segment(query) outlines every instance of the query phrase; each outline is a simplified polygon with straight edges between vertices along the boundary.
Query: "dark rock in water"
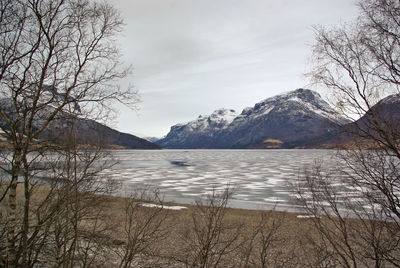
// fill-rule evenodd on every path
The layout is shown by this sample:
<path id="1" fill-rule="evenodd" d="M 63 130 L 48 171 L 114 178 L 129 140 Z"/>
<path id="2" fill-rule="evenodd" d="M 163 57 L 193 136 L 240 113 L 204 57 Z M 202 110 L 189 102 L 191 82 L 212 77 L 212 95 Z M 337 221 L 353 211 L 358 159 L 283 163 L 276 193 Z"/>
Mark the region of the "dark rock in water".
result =
<path id="1" fill-rule="evenodd" d="M 190 165 L 183 161 L 170 161 L 171 165 L 181 167 L 190 166 Z"/>

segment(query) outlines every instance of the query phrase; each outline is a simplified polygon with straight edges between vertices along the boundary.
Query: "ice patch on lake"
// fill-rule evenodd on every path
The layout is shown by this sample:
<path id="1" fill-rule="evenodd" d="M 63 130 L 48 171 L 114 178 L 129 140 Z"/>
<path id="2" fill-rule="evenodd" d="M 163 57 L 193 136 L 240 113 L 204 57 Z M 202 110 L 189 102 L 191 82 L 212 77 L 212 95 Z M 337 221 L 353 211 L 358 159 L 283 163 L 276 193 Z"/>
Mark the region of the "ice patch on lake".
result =
<path id="1" fill-rule="evenodd" d="M 174 201 L 180 203 L 191 203 L 199 196 L 211 193 L 213 189 L 222 190 L 228 185 L 233 188 L 234 193 L 232 198 L 231 206 L 256 209 L 276 203 L 284 209 L 292 207 L 295 194 L 289 185 L 299 179 L 299 173 L 304 166 L 314 164 L 315 160 L 323 160 L 332 165 L 336 164 L 330 159 L 334 152 L 329 150 L 125 150 L 123 151 L 114 151 L 115 158 L 119 160 L 118 164 L 102 173 L 107 178 L 118 179 L 128 190 L 144 187 L 148 185 L 159 189 L 166 201 Z M 343 187 L 343 195 L 356 191 Z"/>

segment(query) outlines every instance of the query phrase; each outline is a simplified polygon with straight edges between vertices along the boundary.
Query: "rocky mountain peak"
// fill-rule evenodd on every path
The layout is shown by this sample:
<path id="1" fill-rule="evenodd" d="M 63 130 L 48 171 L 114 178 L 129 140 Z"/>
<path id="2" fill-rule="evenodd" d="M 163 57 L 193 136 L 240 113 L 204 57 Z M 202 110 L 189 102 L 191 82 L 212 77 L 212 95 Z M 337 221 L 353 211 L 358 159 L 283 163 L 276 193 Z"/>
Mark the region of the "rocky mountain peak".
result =
<path id="1" fill-rule="evenodd" d="M 227 124 L 231 123 L 237 115 L 235 110 L 231 109 L 222 108 L 213 112 L 209 117 L 210 120 Z"/>
<path id="2" fill-rule="evenodd" d="M 267 99 L 255 105 L 255 108 L 262 106 L 269 106 L 274 105 L 272 106 L 282 105 L 286 103 L 293 103 L 308 104 L 313 106 L 318 109 L 324 109 L 333 110 L 321 97 L 317 92 L 307 89 L 300 88 L 293 91 L 278 95 Z"/>
<path id="3" fill-rule="evenodd" d="M 183 130 L 187 132 L 192 132 L 196 131 L 204 132 L 213 131 L 217 129 L 220 129 L 230 124 L 234 119 L 237 115 L 234 109 L 230 109 L 222 108 L 215 111 L 210 115 L 199 115 L 197 119 L 183 124 L 178 124 L 171 127 L 171 131 L 179 129 L 179 131 Z"/>
<path id="4" fill-rule="evenodd" d="M 279 142 L 280 146 L 285 146 L 285 148 L 290 148 L 303 145 L 305 140 L 309 140 L 330 130 L 332 125 L 339 125 L 347 122 L 317 93 L 311 90 L 299 88 L 293 91 L 278 95 L 264 100 L 249 108 L 245 108 L 238 116 L 235 111 L 230 109 L 219 109 L 215 111 L 209 116 L 200 116 L 197 119 L 186 124 L 181 124 L 173 126 L 169 134 L 157 143 L 163 147 L 170 148 L 270 148 L 267 141 L 274 140 Z"/>
<path id="5" fill-rule="evenodd" d="M 327 118 L 334 123 L 341 124 L 345 123 L 345 121 L 327 102 L 323 100 L 319 93 L 308 89 L 299 88 L 299 89 L 268 98 L 258 103 L 252 108 L 247 108 L 242 111 L 241 117 L 256 117 L 265 116 L 272 112 L 273 113 L 281 112 L 280 113 L 296 114 L 301 113 L 305 114 L 310 113 L 315 114 L 321 117 Z"/>

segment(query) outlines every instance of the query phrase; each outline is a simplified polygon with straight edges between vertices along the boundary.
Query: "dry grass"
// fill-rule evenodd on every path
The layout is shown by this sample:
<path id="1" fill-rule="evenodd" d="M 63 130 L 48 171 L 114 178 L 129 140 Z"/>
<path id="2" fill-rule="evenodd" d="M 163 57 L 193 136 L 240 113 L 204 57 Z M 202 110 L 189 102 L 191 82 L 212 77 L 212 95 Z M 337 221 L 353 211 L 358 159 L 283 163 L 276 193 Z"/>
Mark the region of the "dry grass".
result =
<path id="1" fill-rule="evenodd" d="M 221 259 L 221 263 L 217 267 L 327 267 L 332 263 L 332 259 L 327 260 L 326 250 L 316 247 L 316 243 L 320 243 L 321 239 L 314 227 L 312 218 L 298 218 L 298 213 L 227 208 L 223 223 L 234 228 L 229 229 L 220 237 L 228 237 L 239 229 L 239 237 L 234 243 L 234 249 Z M 197 211 L 195 205 L 181 205 L 187 208 L 180 210 L 162 210 L 166 217 L 162 224 L 162 229 L 166 232 L 154 241 L 143 251 L 136 255 L 131 267 L 189 267 L 187 256 L 188 246 L 185 242 L 189 236 L 189 231 L 193 229 L 192 214 Z M 105 216 L 101 219 L 113 227 L 106 235 L 111 247 L 108 254 L 102 257 L 103 261 L 99 267 L 117 267 L 119 261 L 116 249 L 122 248 L 127 245 L 127 238 L 125 230 L 126 214 L 125 209 L 127 202 L 141 203 L 141 200 L 134 200 L 121 197 L 107 196 L 95 196 L 101 201 Z M 38 186 L 32 197 L 36 204 L 40 202 L 49 191 L 48 187 Z M 157 208 L 141 206 L 136 215 L 138 221 L 154 212 Z M 269 230 L 272 230 L 274 226 L 278 226 L 271 237 L 263 242 L 259 226 L 263 223 L 263 235 L 267 235 Z M 23 206 L 23 184 L 18 185 L 19 206 Z M 348 224 L 356 226 L 360 225 L 359 220 L 349 219 Z M 263 255 L 268 262 L 263 266 L 261 264 Z M 268 246 L 264 254 L 260 250 L 267 245 Z M 177 205 L 172 203 L 164 203 L 168 206 Z M 336 267 L 340 267 L 337 262 L 332 264 Z M 328 222 L 323 217 L 322 220 Z"/>
<path id="2" fill-rule="evenodd" d="M 255 230 L 260 222 L 262 215 L 266 216 L 263 220 L 281 222 L 281 225 L 276 234 L 277 239 L 271 246 L 269 254 L 275 258 L 276 264 L 272 267 L 301 267 L 300 260 L 304 260 L 304 254 L 312 254 L 312 248 L 305 246 L 307 236 L 311 231 L 311 219 L 303 218 L 297 218 L 298 214 L 285 212 L 238 209 L 228 208 L 226 212 L 224 222 L 234 226 L 240 226 L 240 236 L 237 249 L 227 258 L 233 262 L 226 264 L 232 267 L 244 267 L 239 263 L 245 259 L 245 253 L 249 246 L 249 240 L 254 234 Z M 173 267 L 186 267 L 180 260 L 184 259 L 183 252 L 185 249 L 182 243 L 182 236 L 185 236 L 185 231 L 192 226 L 192 214 L 195 210 L 194 205 L 184 205 L 187 209 L 177 210 L 168 210 L 168 218 L 164 225 L 168 226 L 168 234 L 164 240 L 159 241 L 151 251 L 161 259 L 153 258 L 152 261 L 157 260 L 157 265 L 163 265 L 173 265 Z M 109 197 L 109 211 L 111 218 L 117 221 L 123 221 L 124 216 L 124 212 L 122 208 L 125 201 L 124 198 L 116 197 Z M 123 242 L 125 238 L 121 229 L 116 230 L 114 239 L 119 242 Z M 260 243 L 256 241 L 253 250 L 255 255 Z M 167 203 L 165 205 L 171 206 L 177 204 Z M 150 210 L 154 208 L 147 208 L 144 210 Z M 248 267 L 260 267 L 251 265 Z M 146 260 L 151 263 L 150 259 Z"/>

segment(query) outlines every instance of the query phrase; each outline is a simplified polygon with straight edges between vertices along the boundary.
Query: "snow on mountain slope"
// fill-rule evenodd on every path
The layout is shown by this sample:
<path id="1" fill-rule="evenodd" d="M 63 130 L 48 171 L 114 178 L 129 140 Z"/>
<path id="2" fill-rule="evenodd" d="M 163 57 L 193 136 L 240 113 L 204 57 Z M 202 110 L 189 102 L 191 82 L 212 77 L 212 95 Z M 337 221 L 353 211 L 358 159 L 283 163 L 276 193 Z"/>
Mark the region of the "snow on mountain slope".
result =
<path id="1" fill-rule="evenodd" d="M 249 108 L 245 108 L 240 115 L 235 117 L 234 111 L 225 109 L 216 110 L 211 116 L 201 116 L 197 119 L 186 124 L 180 124 L 173 126 L 167 136 L 158 142 L 161 147 L 168 148 L 267 148 L 276 146 L 283 147 L 291 147 L 303 146 L 305 142 L 332 130 L 335 125 L 341 125 L 348 122 L 343 118 L 317 93 L 307 89 L 298 89 L 293 91 L 266 99 Z M 276 141 L 272 146 L 269 141 Z"/>
<path id="2" fill-rule="evenodd" d="M 212 139 L 215 134 L 216 133 L 224 129 L 235 119 L 237 115 L 235 111 L 231 109 L 218 109 L 210 115 L 201 115 L 195 120 L 183 124 L 179 124 L 172 126 L 170 131 L 166 137 L 155 142 L 165 148 L 203 148 L 202 143 L 212 143 Z"/>
<path id="3" fill-rule="evenodd" d="M 237 115 L 235 111 L 231 109 L 219 109 L 215 111 L 210 115 L 201 115 L 195 120 L 189 122 L 185 124 L 180 124 L 174 125 L 177 127 L 184 127 L 184 131 L 190 132 L 207 133 L 222 129 L 228 125 L 234 120 Z"/>
<path id="4" fill-rule="evenodd" d="M 284 148 L 302 147 L 309 143 L 315 137 L 323 135 L 326 132 L 331 132 L 338 125 L 346 124 L 348 121 L 340 116 L 326 101 L 324 101 L 318 93 L 308 89 L 300 89 L 272 97 L 258 103 L 252 108 L 247 108 L 229 125 L 224 133 L 219 136 L 219 142 L 223 147 L 244 148 Z M 273 145 L 270 141 L 276 141 Z"/>
<path id="5" fill-rule="evenodd" d="M 315 114 L 339 124 L 345 123 L 345 120 L 325 101 L 321 97 L 318 93 L 311 90 L 299 88 L 300 89 L 272 97 L 258 103 L 252 108 L 247 108 L 234 120 L 240 121 L 244 118 L 250 118 L 254 119 L 268 115 L 273 110 L 277 112 L 288 111 L 290 116 L 290 114 L 295 115 L 299 113 L 311 113 Z"/>

